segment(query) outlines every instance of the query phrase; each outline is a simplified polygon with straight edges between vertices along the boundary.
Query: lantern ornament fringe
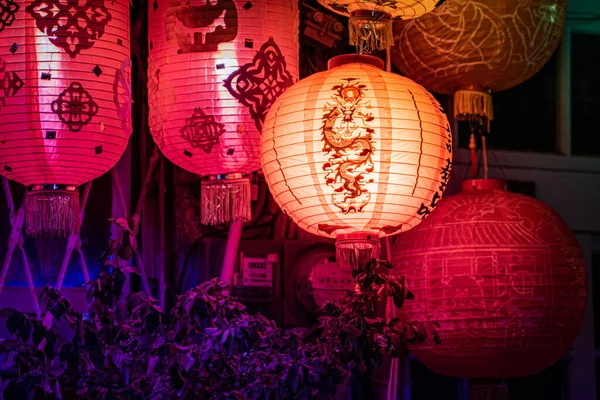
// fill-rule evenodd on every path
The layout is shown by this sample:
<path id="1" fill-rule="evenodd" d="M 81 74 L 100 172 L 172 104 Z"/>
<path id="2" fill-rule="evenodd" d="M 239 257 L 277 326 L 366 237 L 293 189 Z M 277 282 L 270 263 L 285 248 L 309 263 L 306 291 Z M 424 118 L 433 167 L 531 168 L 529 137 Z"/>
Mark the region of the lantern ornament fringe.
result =
<path id="1" fill-rule="evenodd" d="M 237 221 L 246 222 L 251 219 L 251 187 L 249 178 L 241 174 L 225 174 L 212 176 L 203 179 L 201 185 L 201 223 L 207 225 L 212 225 L 223 224 Z"/>
<path id="2" fill-rule="evenodd" d="M 66 237 L 72 234 L 78 234 L 80 225 L 80 209 L 79 192 L 76 186 L 60 185 L 31 185 L 26 192 L 26 219 L 25 223 L 27 235 L 35 237 Z"/>
<path id="3" fill-rule="evenodd" d="M 394 42 L 392 26 L 391 15 L 384 12 L 380 12 L 367 10 L 356 10 L 351 13 L 349 21 L 349 40 L 350 44 L 355 46 L 362 51 L 365 50 L 384 50 L 391 47 Z"/>
<path id="4" fill-rule="evenodd" d="M 505 382 L 501 380 L 486 380 L 470 379 L 469 383 L 468 400 L 509 400 L 509 395 L 508 388 Z"/>
<path id="5" fill-rule="evenodd" d="M 378 258 L 380 251 L 380 239 L 378 235 L 374 235 L 366 232 L 355 232 L 347 234 L 341 234 L 336 237 L 336 258 L 338 267 L 342 269 L 355 269 L 359 265 L 364 265 L 370 260 L 374 258 Z"/>
<path id="6" fill-rule="evenodd" d="M 473 88 L 464 88 L 456 91 L 454 95 L 454 115 L 457 120 L 465 120 L 478 125 L 485 129 L 486 133 L 490 131 L 490 124 L 494 117 L 493 112 L 493 106 L 492 95 L 488 92 L 484 90 Z"/>

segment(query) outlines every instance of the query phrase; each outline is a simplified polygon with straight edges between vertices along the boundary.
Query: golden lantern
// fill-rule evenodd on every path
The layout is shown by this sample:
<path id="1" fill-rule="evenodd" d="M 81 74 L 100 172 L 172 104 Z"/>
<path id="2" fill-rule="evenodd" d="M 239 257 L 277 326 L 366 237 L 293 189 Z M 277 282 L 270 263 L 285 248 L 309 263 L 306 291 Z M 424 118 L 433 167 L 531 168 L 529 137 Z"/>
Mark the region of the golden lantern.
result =
<path id="1" fill-rule="evenodd" d="M 488 131 L 493 115 L 491 92 L 509 89 L 529 79 L 543 67 L 553 54 L 561 38 L 566 17 L 567 0 L 448 0 L 434 11 L 421 18 L 409 21 L 399 21 L 394 24 L 394 36 L 396 44 L 392 51 L 392 62 L 407 76 L 436 93 L 454 95 L 454 114 L 457 119 L 468 120 L 481 126 Z"/>

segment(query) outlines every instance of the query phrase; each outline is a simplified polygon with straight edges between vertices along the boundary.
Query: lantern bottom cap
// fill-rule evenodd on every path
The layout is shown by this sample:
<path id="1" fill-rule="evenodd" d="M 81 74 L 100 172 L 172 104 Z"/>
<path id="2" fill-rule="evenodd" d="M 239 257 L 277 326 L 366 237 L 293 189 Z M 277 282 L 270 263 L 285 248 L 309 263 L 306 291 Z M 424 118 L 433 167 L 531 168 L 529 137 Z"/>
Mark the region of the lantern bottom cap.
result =
<path id="1" fill-rule="evenodd" d="M 351 45 L 355 45 L 358 49 L 369 52 L 376 50 L 384 50 L 394 45 L 391 15 L 382 11 L 360 10 L 355 10 L 350 13 L 349 24 L 349 41 Z"/>
<path id="2" fill-rule="evenodd" d="M 380 243 L 378 235 L 367 232 L 352 232 L 354 233 L 341 234 L 336 237 L 336 258 L 339 269 L 356 269 L 359 265 L 363 265 L 372 259 L 379 257 L 380 249 Z"/>
<path id="3" fill-rule="evenodd" d="M 461 192 L 466 192 L 478 190 L 500 190 L 507 191 L 507 181 L 500 179 L 468 179 L 461 182 Z"/>
<path id="4" fill-rule="evenodd" d="M 468 395 L 469 400 L 509 400 L 509 394 L 507 386 L 505 382 L 501 380 L 487 380 L 469 379 L 469 386 Z"/>
<path id="5" fill-rule="evenodd" d="M 66 237 L 79 233 L 80 223 L 80 207 L 79 192 L 76 186 L 70 185 L 45 185 L 33 185 L 28 188 L 25 199 L 25 231 L 28 236 L 39 237 Z"/>
<path id="6" fill-rule="evenodd" d="M 238 174 L 234 177 L 230 175 L 226 178 L 215 178 L 203 180 L 201 186 L 201 223 L 205 225 L 217 225 L 239 221 L 244 222 L 248 222 L 251 218 L 251 187 L 249 178 Z"/>
<path id="7" fill-rule="evenodd" d="M 457 90 L 454 94 L 454 115 L 456 119 L 463 120 L 476 124 L 482 127 L 486 132 L 490 132 L 491 122 L 494 119 L 492 95 L 489 93 L 476 88 L 466 88 Z"/>

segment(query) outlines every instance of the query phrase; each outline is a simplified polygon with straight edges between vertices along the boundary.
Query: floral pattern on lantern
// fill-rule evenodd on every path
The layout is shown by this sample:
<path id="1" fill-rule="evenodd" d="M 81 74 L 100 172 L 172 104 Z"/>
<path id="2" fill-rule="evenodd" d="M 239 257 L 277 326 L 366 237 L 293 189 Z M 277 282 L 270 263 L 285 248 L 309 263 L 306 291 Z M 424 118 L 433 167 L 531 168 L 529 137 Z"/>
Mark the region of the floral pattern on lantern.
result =
<path id="1" fill-rule="evenodd" d="M 524 82 L 538 72 L 552 56 L 561 38 L 566 18 L 567 0 L 530 0 L 525 2 L 517 0 L 447 0 L 434 11 L 418 19 L 394 22 L 394 37 L 396 44 L 392 51 L 392 61 L 406 76 L 418 82 L 428 89 L 437 93 L 455 95 L 455 117 L 475 121 L 489 129 L 489 122 L 494 118 L 490 92 L 505 90 Z"/>
<path id="2" fill-rule="evenodd" d="M 26 232 L 31 235 L 68 235 L 77 231 L 79 224 L 79 198 L 77 187 L 107 172 L 118 160 L 126 148 L 131 131 L 131 96 L 130 71 L 122 75 L 123 65 L 129 65 L 129 4 L 99 0 L 68 1 L 48 0 L 1 1 L 0 11 L 0 174 L 27 186 L 26 205 Z"/>
<path id="3" fill-rule="evenodd" d="M 416 228 L 399 236 L 393 247 L 394 273 L 405 278 L 416 299 L 405 304 L 401 312 L 409 320 L 438 323 L 441 344 L 427 344 L 410 347 L 411 352 L 427 367 L 437 373 L 453 377 L 507 379 L 535 374 L 550 366 L 566 353 L 582 324 L 587 294 L 587 287 L 584 261 L 576 239 L 567 225 L 555 211 L 536 199 L 506 191 L 504 182 L 492 180 L 472 180 L 463 182 L 463 190 L 458 194 L 444 198 L 429 218 Z"/>
<path id="4" fill-rule="evenodd" d="M 329 71 L 318 73 L 302 80 L 287 90 L 269 110 L 263 129 L 261 162 L 266 181 L 276 202 L 302 229 L 314 234 L 337 239 L 338 263 L 345 266 L 352 262 L 340 250 L 345 246 L 350 250 L 360 248 L 370 255 L 377 250 L 379 237 L 405 231 L 419 224 L 436 205 L 447 185 L 452 160 L 451 133 L 447 119 L 438 102 L 425 89 L 408 79 L 382 70 L 383 61 L 371 56 L 348 55 L 331 59 Z"/>
<path id="5" fill-rule="evenodd" d="M 298 37 L 299 15 L 296 1 L 252 1 L 222 0 L 193 4 L 180 0 L 159 0 L 149 5 L 150 43 L 149 86 L 150 126 L 155 141 L 165 156 L 178 166 L 203 177 L 202 188 L 202 223 L 217 224 L 238 220 L 247 221 L 250 217 L 250 185 L 247 175 L 260 168 L 260 132 L 267 111 L 279 95 L 292 85 L 298 77 L 299 50 Z"/>
<path id="6" fill-rule="evenodd" d="M 19 77 L 17 73 L 12 71 L 6 71 L 6 63 L 0 56 L 0 74 L 2 74 L 0 83 L 2 88 L 2 92 L 0 94 L 0 112 L 6 104 L 6 98 L 14 96 L 23 88 L 24 84 L 23 80 Z"/>
<path id="7" fill-rule="evenodd" d="M 7 27 L 11 25 L 15 20 L 15 15 L 17 11 L 18 11 L 20 7 L 18 3 L 13 0 L 7 0 L 4 2 L 0 2 L 0 33 Z"/>
<path id="8" fill-rule="evenodd" d="M 256 54 L 252 62 L 244 65 L 227 77 L 224 84 L 232 96 L 236 98 L 239 102 L 247 107 L 255 123 L 257 131 L 261 133 L 263 120 L 269 108 L 279 95 L 294 83 L 294 78 L 286 68 L 285 58 L 273 38 L 269 38 Z"/>
<path id="9" fill-rule="evenodd" d="M 74 59 L 82 50 L 91 48 L 103 35 L 108 24 L 112 17 L 103 0 L 88 0 L 84 1 L 74 0 L 35 0 L 28 5 L 26 10 L 35 20 L 39 30 L 45 33 L 53 44 L 63 49 Z"/>
<path id="10" fill-rule="evenodd" d="M 71 132 L 78 132 L 93 119 L 91 118 L 98 113 L 99 106 L 92 98 L 90 93 L 84 89 L 81 83 L 77 82 L 72 82 L 69 87 L 59 94 L 58 98 L 51 102 L 51 109 L 68 128 Z"/>

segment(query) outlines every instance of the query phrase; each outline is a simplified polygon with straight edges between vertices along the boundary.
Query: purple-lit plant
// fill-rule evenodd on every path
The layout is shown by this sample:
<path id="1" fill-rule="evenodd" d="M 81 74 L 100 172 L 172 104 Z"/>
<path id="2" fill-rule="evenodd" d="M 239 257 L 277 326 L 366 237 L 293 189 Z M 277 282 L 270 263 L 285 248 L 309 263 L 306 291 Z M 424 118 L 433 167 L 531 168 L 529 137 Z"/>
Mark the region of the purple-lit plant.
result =
<path id="1" fill-rule="evenodd" d="M 358 382 L 387 357 L 405 357 L 407 343 L 438 339 L 431 325 L 425 324 L 416 325 L 395 319 L 387 322 L 377 316 L 377 305 L 390 295 L 397 307 L 412 296 L 401 278 L 386 275 L 385 270 L 391 268 L 390 263 L 373 260 L 354 272 L 356 284 L 341 306 L 329 302 L 322 309 L 319 331 L 310 340 L 284 333 L 271 321 L 259 314 L 252 315 L 245 311 L 245 307 L 229 295 L 228 285 L 216 278 L 180 296 L 168 315 L 143 293 L 133 293 L 121 300 L 125 276 L 119 267 L 119 254 L 126 254 L 121 242 L 114 242 L 109 253 L 113 255 L 112 271 L 89 283 L 88 298 L 91 302 L 89 313 L 83 315 L 74 310 L 55 288 L 45 288 L 39 297 L 43 310 L 72 328 L 73 338 L 62 337 L 28 315 L 16 311 L 7 319 L 7 328 L 14 338 L 0 343 L 2 390 L 5 399 L 63 398 L 106 399 L 297 399 L 347 397 L 350 386 L 354 395 L 360 394 Z"/>

